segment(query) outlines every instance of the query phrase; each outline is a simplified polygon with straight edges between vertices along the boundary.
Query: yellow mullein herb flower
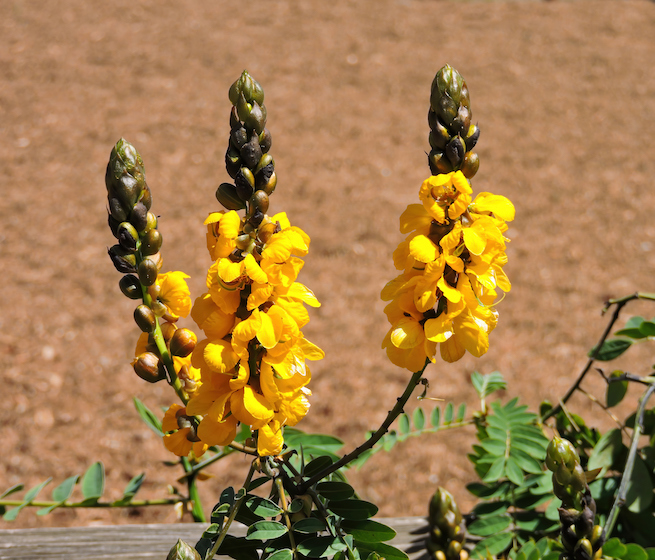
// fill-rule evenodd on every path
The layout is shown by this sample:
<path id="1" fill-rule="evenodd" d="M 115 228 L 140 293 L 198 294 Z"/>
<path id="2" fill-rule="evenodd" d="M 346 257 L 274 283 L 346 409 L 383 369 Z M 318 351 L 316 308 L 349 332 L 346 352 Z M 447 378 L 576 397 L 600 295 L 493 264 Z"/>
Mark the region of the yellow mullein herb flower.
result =
<path id="1" fill-rule="evenodd" d="M 226 257 L 232 253 L 236 247 L 236 239 L 239 234 L 241 223 L 241 219 L 235 210 L 227 212 L 214 212 L 209 215 L 204 224 L 208 226 L 207 239 L 207 247 L 212 260 L 215 261 L 220 258 Z"/>
<path id="2" fill-rule="evenodd" d="M 187 456 L 192 450 L 196 457 L 201 457 L 209 446 L 197 437 L 193 437 L 191 427 L 181 427 L 186 419 L 187 413 L 185 408 L 177 404 L 173 404 L 166 412 L 162 421 L 162 430 L 165 434 L 163 439 L 166 448 L 177 456 Z"/>
<path id="3" fill-rule="evenodd" d="M 419 197 L 428 213 L 439 223 L 445 223 L 448 219 L 453 220 L 459 217 L 467 208 L 471 200 L 472 189 L 461 171 L 432 176 L 425 180 L 419 191 Z"/>
<path id="4" fill-rule="evenodd" d="M 189 288 L 185 280 L 190 276 L 180 271 L 175 271 L 157 275 L 156 284 L 159 288 L 157 299 L 165 305 L 171 318 L 175 319 L 188 316 L 191 310 L 192 305 Z"/>

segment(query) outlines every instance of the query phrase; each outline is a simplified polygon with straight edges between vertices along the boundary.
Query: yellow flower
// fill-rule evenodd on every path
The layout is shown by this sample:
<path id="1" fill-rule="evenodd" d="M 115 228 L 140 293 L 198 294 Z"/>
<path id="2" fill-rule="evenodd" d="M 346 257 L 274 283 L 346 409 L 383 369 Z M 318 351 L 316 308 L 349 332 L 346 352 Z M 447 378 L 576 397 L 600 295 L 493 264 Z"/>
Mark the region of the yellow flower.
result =
<path id="1" fill-rule="evenodd" d="M 241 224 L 241 220 L 237 212 L 233 211 L 226 212 L 214 212 L 209 215 L 204 224 L 208 226 L 207 239 L 207 248 L 213 261 L 231 254 L 236 249 L 236 239 L 239 234 Z"/>
<path id="2" fill-rule="evenodd" d="M 162 421 L 162 429 L 165 433 L 164 438 L 165 447 L 170 451 L 178 456 L 186 456 L 192 451 L 197 458 L 203 455 L 206 450 L 208 445 L 197 437 L 191 427 L 181 427 L 191 424 L 185 408 L 177 404 L 173 404 L 166 412 Z"/>
<path id="3" fill-rule="evenodd" d="M 467 208 L 471 200 L 472 189 L 461 171 L 451 172 L 452 173 L 432 176 L 425 180 L 419 191 L 419 197 L 424 207 L 436 222 L 441 223 L 458 218 Z"/>
<path id="4" fill-rule="evenodd" d="M 185 279 L 190 277 L 186 274 L 179 271 L 174 271 L 158 275 L 156 283 L 159 289 L 157 299 L 165 305 L 171 318 L 176 319 L 180 317 L 186 317 L 190 313 L 192 305 L 189 289 Z"/>

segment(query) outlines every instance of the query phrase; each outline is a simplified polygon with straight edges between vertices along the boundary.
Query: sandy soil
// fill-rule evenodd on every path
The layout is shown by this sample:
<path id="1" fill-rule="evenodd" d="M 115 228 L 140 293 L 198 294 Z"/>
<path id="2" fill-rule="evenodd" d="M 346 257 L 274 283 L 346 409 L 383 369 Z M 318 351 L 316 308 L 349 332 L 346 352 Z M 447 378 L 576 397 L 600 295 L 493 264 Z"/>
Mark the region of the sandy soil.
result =
<path id="1" fill-rule="evenodd" d="M 111 147 L 122 135 L 137 146 L 144 158 L 164 241 L 165 269 L 188 272 L 194 294 L 202 293 L 208 263 L 202 219 L 218 207 L 213 192 L 227 177 L 223 165 L 228 129 L 228 87 L 246 67 L 264 86 L 279 182 L 271 210 L 284 211 L 313 238 L 301 278 L 324 303 L 313 315 L 305 334 L 328 354 L 314 368 L 312 410 L 300 427 L 309 431 L 328 430 L 353 446 L 383 419 L 408 377 L 389 363 L 379 345 L 387 326 L 378 292 L 395 273 L 390 256 L 399 240 L 398 217 L 429 172 L 425 160 L 429 87 L 435 73 L 446 61 L 459 69 L 469 84 L 474 117 L 481 127 L 480 168 L 472 187 L 508 196 L 516 205 L 506 268 L 514 287 L 499 307 L 500 321 L 485 357 L 429 367 L 430 397 L 473 404 L 470 372 L 502 370 L 513 394 L 530 404 L 562 395 L 605 325 L 598 313 L 606 298 L 652 288 L 655 259 L 653 121 L 655 114 L 655 3 L 640 0 L 462 3 L 421 0 L 271 0 L 266 2 L 139 0 L 108 2 L 6 0 L 0 4 L 0 264 L 3 278 L 0 305 L 0 380 L 4 395 L 0 410 L 0 490 L 22 481 L 29 487 L 50 476 L 58 483 L 100 459 L 106 464 L 108 495 L 117 498 L 132 475 L 147 471 L 142 497 L 161 497 L 178 473 L 161 465 L 170 457 L 156 437 L 139 420 L 130 401 L 135 394 L 154 409 L 172 402 L 168 387 L 149 385 L 134 376 L 129 364 L 138 330 L 132 320 L 132 303 L 121 295 L 105 248 L 114 242 L 106 226 L 104 170 Z M 471 504 L 463 485 L 474 476 L 464 455 L 473 435 L 457 433 L 417 438 L 400 446 L 396 455 L 380 453 L 352 478 L 362 495 L 380 503 L 382 515 L 423 515 L 431 488 L 444 484 L 467 508 Z M 11 527 L 173 521 L 171 509 L 153 508 L 146 510 L 57 512 L 42 519 L 26 510 Z M 240 457 L 212 468 L 215 478 L 202 484 L 207 506 L 225 484 L 238 484 L 246 472 L 246 460 Z M 637 373 L 646 373 L 653 348 L 646 345 L 623 363 Z M 634 305 L 629 312 L 655 315 L 647 306 Z"/>

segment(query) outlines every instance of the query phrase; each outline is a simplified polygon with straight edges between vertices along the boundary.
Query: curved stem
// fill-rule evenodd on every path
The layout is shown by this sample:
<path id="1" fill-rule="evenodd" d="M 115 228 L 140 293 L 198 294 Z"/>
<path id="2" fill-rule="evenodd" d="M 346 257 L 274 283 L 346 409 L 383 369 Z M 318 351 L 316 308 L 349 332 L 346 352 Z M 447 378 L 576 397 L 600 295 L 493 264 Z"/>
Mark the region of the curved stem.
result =
<path id="1" fill-rule="evenodd" d="M 403 393 L 397 400 L 396 404 L 391 411 L 389 411 L 387 417 L 377 431 L 373 433 L 369 439 L 350 453 L 344 456 L 338 461 L 321 471 L 298 486 L 297 490 L 297 494 L 302 494 L 306 492 L 308 488 L 334 472 L 357 458 L 365 451 L 372 448 L 387 432 L 390 426 L 403 411 L 404 407 L 414 390 L 419 384 L 426 367 L 431 362 L 427 359 L 422 369 L 414 373 L 408 383 Z"/>
<path id="2" fill-rule="evenodd" d="M 619 512 L 625 503 L 628 486 L 632 473 L 637 454 L 639 440 L 644 428 L 643 421 L 647 402 L 655 390 L 655 384 L 651 384 L 641 398 L 640 404 L 638 409 L 630 448 L 628 456 L 617 495 L 602 532 L 599 542 L 599 547 L 603 545 L 613 530 L 617 520 Z"/>

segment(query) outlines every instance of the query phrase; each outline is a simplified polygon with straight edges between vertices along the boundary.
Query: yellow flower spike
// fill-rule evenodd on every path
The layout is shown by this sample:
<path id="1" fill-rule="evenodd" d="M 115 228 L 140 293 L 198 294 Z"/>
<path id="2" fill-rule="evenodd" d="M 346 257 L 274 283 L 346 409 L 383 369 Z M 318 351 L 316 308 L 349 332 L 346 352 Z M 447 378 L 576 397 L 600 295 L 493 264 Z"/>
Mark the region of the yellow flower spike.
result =
<path id="1" fill-rule="evenodd" d="M 173 318 L 185 317 L 189 315 L 192 306 L 189 288 L 185 280 L 190 276 L 180 271 L 174 271 L 158 275 L 156 283 L 159 288 L 157 299 L 163 303 L 168 309 L 168 314 Z"/>

